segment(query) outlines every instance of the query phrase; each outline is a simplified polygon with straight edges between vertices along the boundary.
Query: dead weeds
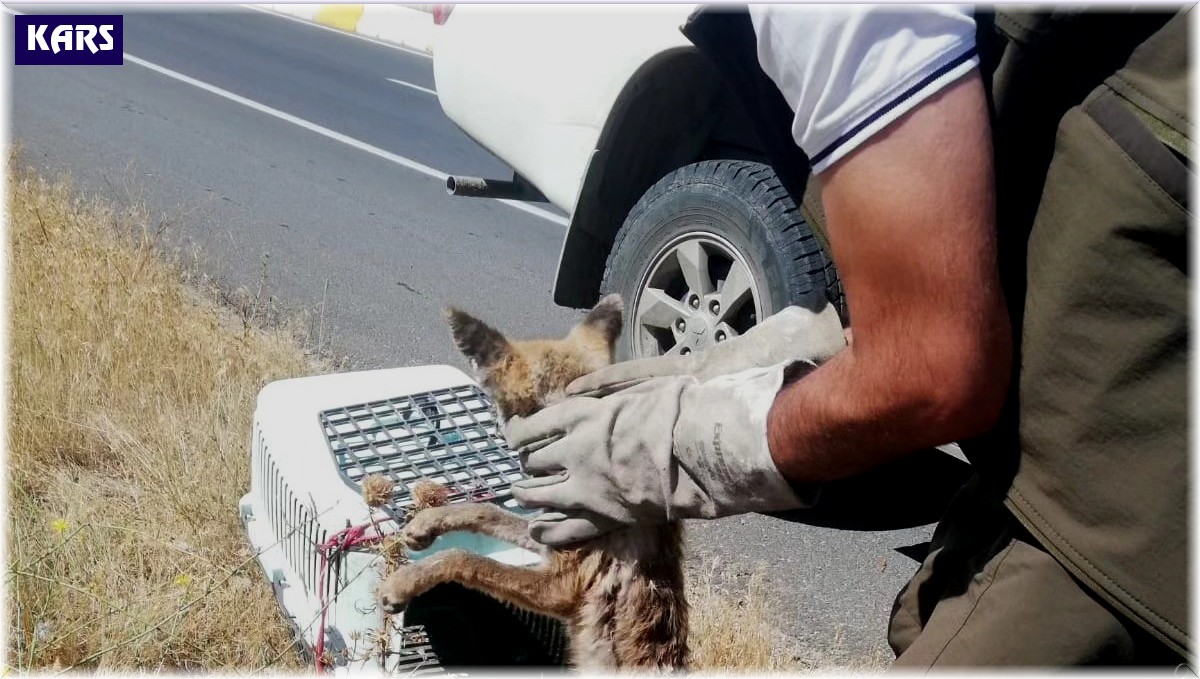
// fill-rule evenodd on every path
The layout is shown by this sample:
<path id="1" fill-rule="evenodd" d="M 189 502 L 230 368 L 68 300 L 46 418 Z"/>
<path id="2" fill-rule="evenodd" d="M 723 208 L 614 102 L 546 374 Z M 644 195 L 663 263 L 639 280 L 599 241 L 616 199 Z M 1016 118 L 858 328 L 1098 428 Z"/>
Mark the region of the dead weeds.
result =
<path id="1" fill-rule="evenodd" d="M 18 669 L 61 667 L 227 670 L 260 668 L 278 657 L 281 667 L 298 667 L 293 654 L 280 652 L 291 644 L 270 591 L 244 541 L 235 509 L 248 484 L 250 419 L 257 391 L 268 381 L 313 372 L 315 367 L 287 331 L 255 329 L 182 282 L 182 270 L 163 256 L 160 233 L 145 213 L 78 199 L 66 183 L 51 184 L 24 170 L 9 171 L 10 302 L 9 353 L 8 528 L 9 662 Z"/>

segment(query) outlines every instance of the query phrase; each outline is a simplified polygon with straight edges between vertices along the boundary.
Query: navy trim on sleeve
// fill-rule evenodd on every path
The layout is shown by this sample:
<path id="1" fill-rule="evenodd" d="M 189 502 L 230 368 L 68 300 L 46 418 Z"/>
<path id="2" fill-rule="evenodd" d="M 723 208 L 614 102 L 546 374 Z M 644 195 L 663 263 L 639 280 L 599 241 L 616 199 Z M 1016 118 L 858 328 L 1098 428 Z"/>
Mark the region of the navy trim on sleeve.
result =
<path id="1" fill-rule="evenodd" d="M 945 64 L 866 118 L 849 131 L 835 140 L 824 149 L 811 158 L 811 163 L 815 165 L 821 162 L 875 121 L 882 117 L 905 101 L 911 98 L 939 78 L 963 63 L 976 56 L 978 52 L 976 46 L 972 46 L 970 49 Z"/>

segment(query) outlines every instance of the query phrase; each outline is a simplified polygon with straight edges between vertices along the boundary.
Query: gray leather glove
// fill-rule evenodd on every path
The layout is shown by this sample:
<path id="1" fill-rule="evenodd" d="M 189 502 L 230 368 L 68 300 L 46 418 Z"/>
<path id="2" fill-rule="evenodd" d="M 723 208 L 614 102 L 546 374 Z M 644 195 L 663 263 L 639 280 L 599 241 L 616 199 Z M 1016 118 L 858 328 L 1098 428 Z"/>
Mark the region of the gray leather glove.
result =
<path id="1" fill-rule="evenodd" d="M 703 352 L 684 355 L 652 357 L 613 364 L 575 380 L 567 389 L 567 395 L 610 393 L 652 377 L 686 375 L 692 375 L 702 380 L 751 368 L 769 366 L 791 359 L 801 359 L 821 363 L 845 348 L 846 342 L 838 314 L 833 305 L 827 304 L 818 314 L 798 306 L 789 307 L 769 317 L 743 335 L 711 347 Z"/>
<path id="2" fill-rule="evenodd" d="M 744 335 L 699 354 L 651 358 L 616 364 L 576 380 L 567 390 L 574 396 L 526 419 L 512 418 L 505 431 L 510 445 L 520 453 L 525 470 L 535 477 L 514 485 L 513 496 L 524 505 L 548 509 L 531 523 L 531 537 L 548 545 L 562 545 L 593 538 L 622 525 L 690 518 L 711 518 L 755 511 L 770 511 L 812 506 L 820 487 L 796 490 L 780 475 L 771 458 L 766 439 L 766 416 L 784 380 L 834 355 L 846 345 L 837 311 L 829 304 L 819 314 L 794 306 L 770 317 Z"/>
<path id="3" fill-rule="evenodd" d="M 513 485 L 513 495 L 522 505 L 551 509 L 531 522 L 531 536 L 544 544 L 561 545 L 595 537 L 617 526 L 692 518 L 714 518 L 749 512 L 767 512 L 811 506 L 820 487 L 797 490 L 778 472 L 767 445 L 767 415 L 783 382 L 814 367 L 810 362 L 788 362 L 701 381 L 692 375 L 656 377 L 602 397 L 573 397 L 525 419 L 512 418 L 506 435 L 532 477 Z"/>

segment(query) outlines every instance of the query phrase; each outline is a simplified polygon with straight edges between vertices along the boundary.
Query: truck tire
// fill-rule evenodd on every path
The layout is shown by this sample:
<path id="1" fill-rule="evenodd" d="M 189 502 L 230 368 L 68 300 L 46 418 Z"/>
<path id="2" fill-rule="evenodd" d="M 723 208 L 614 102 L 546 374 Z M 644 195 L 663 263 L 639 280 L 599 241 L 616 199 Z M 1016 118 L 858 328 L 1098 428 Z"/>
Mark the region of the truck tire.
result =
<path id="1" fill-rule="evenodd" d="M 845 313 L 837 273 L 792 199 L 768 165 L 743 160 L 710 160 L 688 165 L 671 172 L 647 190 L 631 210 L 614 240 L 601 285 L 602 294 L 619 293 L 626 302 L 626 323 L 617 347 L 618 359 L 689 353 L 745 332 L 761 320 L 793 303 L 818 309 L 831 302 Z"/>

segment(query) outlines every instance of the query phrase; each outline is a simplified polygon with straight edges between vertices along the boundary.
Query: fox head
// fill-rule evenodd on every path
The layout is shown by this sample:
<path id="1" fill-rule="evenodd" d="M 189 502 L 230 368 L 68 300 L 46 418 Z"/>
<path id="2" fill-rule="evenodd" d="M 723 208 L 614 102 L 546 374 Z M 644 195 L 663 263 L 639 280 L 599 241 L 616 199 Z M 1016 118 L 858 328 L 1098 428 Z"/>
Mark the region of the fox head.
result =
<path id="1" fill-rule="evenodd" d="M 485 390 L 491 395 L 504 419 L 516 416 L 526 416 L 561 398 L 567 385 L 575 379 L 612 363 L 614 346 L 623 324 L 623 301 L 615 294 L 604 297 L 563 339 L 508 340 L 505 336 L 482 321 L 458 309 L 447 309 L 446 314 L 456 345 L 474 366 Z"/>

